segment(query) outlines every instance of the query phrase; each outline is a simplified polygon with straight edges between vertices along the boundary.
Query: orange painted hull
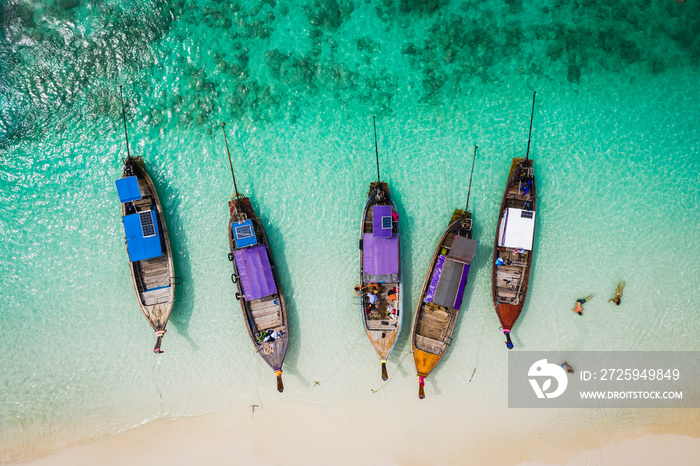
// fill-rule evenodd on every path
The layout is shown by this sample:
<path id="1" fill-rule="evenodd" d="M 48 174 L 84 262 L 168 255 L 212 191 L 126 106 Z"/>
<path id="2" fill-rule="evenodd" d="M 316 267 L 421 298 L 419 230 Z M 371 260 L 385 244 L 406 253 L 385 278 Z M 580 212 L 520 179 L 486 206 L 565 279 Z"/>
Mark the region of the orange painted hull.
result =
<path id="1" fill-rule="evenodd" d="M 438 355 L 429 353 L 421 350 L 413 346 L 413 351 L 414 359 L 418 375 L 423 377 L 427 377 L 430 372 L 435 368 L 443 357 L 444 353 L 438 354 Z"/>

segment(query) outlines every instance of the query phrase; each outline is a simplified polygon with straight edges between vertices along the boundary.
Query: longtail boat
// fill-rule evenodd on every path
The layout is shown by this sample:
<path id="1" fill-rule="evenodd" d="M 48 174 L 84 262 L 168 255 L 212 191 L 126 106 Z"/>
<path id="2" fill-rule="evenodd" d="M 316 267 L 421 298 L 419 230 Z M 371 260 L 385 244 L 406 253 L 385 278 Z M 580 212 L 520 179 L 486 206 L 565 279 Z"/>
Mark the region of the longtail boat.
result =
<path id="1" fill-rule="evenodd" d="M 225 124 L 222 124 L 234 185 L 235 193 L 228 202 L 230 218 L 227 226 L 230 250 L 228 257 L 233 265 L 232 281 L 237 287 L 236 298 L 240 303 L 248 333 L 256 351 L 275 372 L 278 392 L 283 392 L 282 369 L 288 343 L 288 325 L 286 305 L 281 288 L 277 269 L 263 224 L 254 211 L 249 198 L 238 192 L 225 131 Z"/>
<path id="2" fill-rule="evenodd" d="M 450 346 L 459 311 L 463 303 L 463 296 L 469 270 L 478 242 L 472 238 L 472 214 L 468 209 L 471 178 L 465 210 L 456 209 L 453 214 L 437 245 L 425 277 L 414 320 L 412 338 L 412 349 L 419 382 L 419 399 L 425 398 L 424 386 L 425 379 L 438 364 Z M 473 154 L 475 159 L 477 146 Z"/>
<path id="3" fill-rule="evenodd" d="M 499 319 L 502 331 L 506 338 L 506 346 L 510 349 L 514 347 L 510 335 L 511 331 L 522 311 L 527 294 L 532 262 L 535 227 L 536 199 L 537 201 L 533 162 L 529 157 L 530 142 L 534 113 L 536 93 L 533 93 L 533 101 L 527 152 L 525 158 L 513 158 L 505 191 L 500 208 L 495 238 L 492 271 L 492 297 L 496 313 Z"/>
<path id="4" fill-rule="evenodd" d="M 174 303 L 175 283 L 172 252 L 160 202 L 155 187 L 147 171 L 142 157 L 134 157 L 130 154 L 123 101 L 122 107 L 127 150 L 127 158 L 123 160 L 123 173 L 121 178 L 115 181 L 122 208 L 122 220 L 125 231 L 127 249 L 132 282 L 141 310 L 156 333 L 157 339 L 154 352 L 161 353 L 161 344 Z"/>
<path id="5" fill-rule="evenodd" d="M 360 258 L 360 284 L 355 290 L 360 298 L 361 316 L 366 335 L 380 358 L 382 379 L 386 381 L 388 377 L 386 366 L 386 361 L 398 338 L 401 329 L 402 317 L 402 279 L 399 216 L 394 202 L 391 198 L 388 183 L 380 181 L 377 143 L 376 138 L 376 124 L 373 119 L 375 130 L 375 151 L 377 163 L 377 181 L 371 183 L 362 216 L 359 242 Z"/>

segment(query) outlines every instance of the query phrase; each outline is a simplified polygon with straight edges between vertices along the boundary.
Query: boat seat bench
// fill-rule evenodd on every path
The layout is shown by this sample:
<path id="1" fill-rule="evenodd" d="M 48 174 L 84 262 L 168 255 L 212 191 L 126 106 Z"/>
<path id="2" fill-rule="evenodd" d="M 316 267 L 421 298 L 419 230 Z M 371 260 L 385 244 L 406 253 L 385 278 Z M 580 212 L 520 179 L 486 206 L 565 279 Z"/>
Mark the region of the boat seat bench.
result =
<path id="1" fill-rule="evenodd" d="M 366 321 L 367 329 L 373 331 L 371 330 L 379 331 L 377 330 L 391 331 L 395 331 L 398 326 L 398 319 L 394 320 L 390 320 L 384 319 L 376 320 L 372 319 Z"/>
<path id="2" fill-rule="evenodd" d="M 148 306 L 168 302 L 170 299 L 171 293 L 172 291 L 170 287 L 165 287 L 153 290 L 142 293 L 143 303 Z"/>
<path id="3" fill-rule="evenodd" d="M 418 349 L 434 354 L 440 354 L 443 350 L 445 346 L 445 342 L 428 337 L 418 334 L 416 334 L 415 339 L 415 344 Z"/>

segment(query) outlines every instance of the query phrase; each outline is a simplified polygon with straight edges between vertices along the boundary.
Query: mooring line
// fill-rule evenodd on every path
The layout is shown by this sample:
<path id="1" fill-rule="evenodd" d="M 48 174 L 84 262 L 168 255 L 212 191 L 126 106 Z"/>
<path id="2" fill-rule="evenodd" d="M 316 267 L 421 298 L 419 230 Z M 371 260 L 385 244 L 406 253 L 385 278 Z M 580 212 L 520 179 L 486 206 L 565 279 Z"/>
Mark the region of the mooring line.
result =
<path id="1" fill-rule="evenodd" d="M 373 394 L 377 393 L 379 391 L 384 388 L 387 384 L 389 384 L 398 371 L 406 357 L 411 354 L 411 351 L 407 351 L 402 357 L 394 372 L 388 380 L 379 388 L 375 390 L 374 389 L 370 389 Z"/>
<path id="2" fill-rule="evenodd" d="M 330 376 L 323 380 L 319 381 L 314 380 L 314 385 L 311 387 L 321 386 L 321 384 L 326 382 L 335 376 L 347 361 L 353 352 L 358 343 L 361 341 L 362 335 L 359 335 L 356 339 L 355 343 L 353 345 L 348 351 L 343 361 L 338 365 L 337 365 L 335 370 Z"/>
<path id="3" fill-rule="evenodd" d="M 156 365 L 158 361 L 158 354 L 155 354 L 153 369 L 153 383 L 154 387 L 159 394 L 161 400 L 163 399 L 163 395 L 161 391 L 159 389 L 156 383 Z"/>

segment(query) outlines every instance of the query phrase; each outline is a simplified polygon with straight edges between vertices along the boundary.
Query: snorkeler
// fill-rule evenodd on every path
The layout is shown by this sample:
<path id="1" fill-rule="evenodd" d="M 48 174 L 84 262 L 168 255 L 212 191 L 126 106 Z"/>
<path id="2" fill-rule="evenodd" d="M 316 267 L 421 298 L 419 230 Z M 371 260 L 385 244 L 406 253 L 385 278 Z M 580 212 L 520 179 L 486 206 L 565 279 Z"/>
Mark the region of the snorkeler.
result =
<path id="1" fill-rule="evenodd" d="M 593 297 L 594 297 L 594 295 L 590 295 L 587 297 L 582 299 L 578 299 L 576 302 L 575 307 L 572 311 L 577 313 L 582 316 L 583 307 L 581 306 L 584 304 Z"/>
<path id="2" fill-rule="evenodd" d="M 622 293 L 626 283 L 622 283 L 620 279 L 616 288 L 616 292 L 615 297 L 608 300 L 608 302 L 612 301 L 613 302 L 618 306 L 620 305 L 621 301 Z"/>

